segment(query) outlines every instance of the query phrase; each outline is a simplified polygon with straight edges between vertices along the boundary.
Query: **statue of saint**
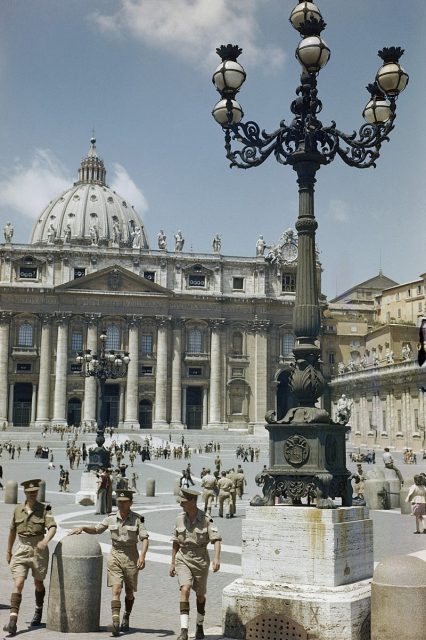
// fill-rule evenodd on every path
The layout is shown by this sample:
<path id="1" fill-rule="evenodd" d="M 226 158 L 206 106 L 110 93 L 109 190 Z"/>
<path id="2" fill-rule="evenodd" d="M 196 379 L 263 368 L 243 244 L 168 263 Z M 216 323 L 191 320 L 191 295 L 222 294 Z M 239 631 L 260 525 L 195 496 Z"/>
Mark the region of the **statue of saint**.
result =
<path id="1" fill-rule="evenodd" d="M 56 236 L 56 230 L 53 225 L 53 223 L 51 223 L 48 228 L 47 233 L 48 244 L 54 244 L 54 243 Z"/>
<path id="2" fill-rule="evenodd" d="M 90 227 L 89 232 L 92 246 L 97 246 L 98 244 L 99 236 L 98 229 L 96 223 L 93 223 Z"/>
<path id="3" fill-rule="evenodd" d="M 256 246 L 256 256 L 263 256 L 267 245 L 263 237 L 263 235 L 260 235 L 257 241 Z"/>
<path id="4" fill-rule="evenodd" d="M 7 222 L 4 228 L 4 235 L 5 241 L 6 243 L 10 243 L 12 240 L 13 235 L 14 233 L 14 229 L 10 222 Z"/>
<path id="5" fill-rule="evenodd" d="M 135 227 L 133 232 L 132 235 L 132 247 L 135 248 L 140 248 L 141 246 L 141 228 L 139 227 Z"/>
<path id="6" fill-rule="evenodd" d="M 402 348 L 402 356 L 404 360 L 410 360 L 411 358 L 411 346 L 408 344 L 404 344 Z"/>
<path id="7" fill-rule="evenodd" d="M 180 253 L 183 249 L 184 243 L 184 238 L 181 231 L 179 229 L 175 236 L 175 251 Z"/>
<path id="8" fill-rule="evenodd" d="M 160 230 L 157 237 L 158 241 L 158 248 L 161 250 L 166 250 L 167 246 L 166 241 L 166 235 L 165 235 L 163 230 Z"/>
<path id="9" fill-rule="evenodd" d="M 121 239 L 121 229 L 118 220 L 115 220 L 113 224 L 112 231 L 112 242 L 115 244 L 119 244 L 119 243 Z"/>
<path id="10" fill-rule="evenodd" d="M 339 375 L 343 375 L 345 371 L 345 366 L 343 362 L 339 362 L 338 365 L 338 373 Z"/>
<path id="11" fill-rule="evenodd" d="M 348 423 L 351 415 L 352 406 L 353 402 L 348 398 L 346 398 L 345 394 L 342 394 L 337 403 L 335 421 L 340 424 L 344 425 Z"/>
<path id="12" fill-rule="evenodd" d="M 389 364 L 394 364 L 394 355 L 392 350 L 388 349 L 386 351 L 386 363 Z"/>
<path id="13" fill-rule="evenodd" d="M 64 241 L 63 239 L 64 244 L 69 244 L 71 240 L 71 227 L 69 223 L 68 223 L 65 228 L 64 233 Z"/>
<path id="14" fill-rule="evenodd" d="M 216 253 L 220 253 L 221 249 L 221 238 L 219 234 L 215 234 L 212 244 L 213 252 Z"/>

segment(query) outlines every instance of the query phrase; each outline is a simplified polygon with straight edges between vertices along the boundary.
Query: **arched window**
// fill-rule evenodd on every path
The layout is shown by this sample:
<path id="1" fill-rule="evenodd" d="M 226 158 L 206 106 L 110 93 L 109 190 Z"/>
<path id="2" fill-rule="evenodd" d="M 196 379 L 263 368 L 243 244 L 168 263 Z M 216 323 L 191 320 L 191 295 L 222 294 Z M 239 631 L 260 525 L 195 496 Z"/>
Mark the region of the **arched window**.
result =
<path id="1" fill-rule="evenodd" d="M 295 345 L 295 340 L 294 336 L 290 333 L 286 333 L 282 336 L 281 343 L 281 355 L 285 357 L 287 356 L 291 356 L 292 355 L 292 351 Z"/>
<path id="2" fill-rule="evenodd" d="M 22 346 L 31 347 L 33 346 L 33 327 L 30 323 L 26 322 L 19 326 L 18 337 L 18 346 Z"/>
<path id="3" fill-rule="evenodd" d="M 188 353 L 203 353 L 203 340 L 202 331 L 198 328 L 190 328 L 188 335 Z"/>
<path id="4" fill-rule="evenodd" d="M 243 353 L 243 336 L 241 332 L 239 331 L 235 331 L 232 336 L 232 346 L 233 354 L 236 355 L 242 355 Z"/>
<path id="5" fill-rule="evenodd" d="M 121 334 L 119 326 L 113 324 L 108 326 L 106 330 L 107 336 L 107 340 L 105 346 L 106 350 L 121 350 Z"/>

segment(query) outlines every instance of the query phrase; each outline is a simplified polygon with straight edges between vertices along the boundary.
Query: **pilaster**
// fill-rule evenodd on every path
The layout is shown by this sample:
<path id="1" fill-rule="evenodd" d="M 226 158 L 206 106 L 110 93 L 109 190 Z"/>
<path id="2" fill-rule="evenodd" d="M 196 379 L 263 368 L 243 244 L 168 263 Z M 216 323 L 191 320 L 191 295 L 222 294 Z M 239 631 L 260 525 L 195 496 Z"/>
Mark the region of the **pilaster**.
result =
<path id="1" fill-rule="evenodd" d="M 36 420 L 36 424 L 41 426 L 49 422 L 50 414 L 49 416 L 50 395 L 51 379 L 50 381 L 51 371 L 51 323 L 52 317 L 48 314 L 43 314 L 39 316 L 41 325 L 41 333 L 39 377 Z"/>
<path id="2" fill-rule="evenodd" d="M 53 421 L 57 424 L 67 424 L 67 376 L 68 354 L 68 325 L 70 314 L 58 314 L 56 318 L 57 328 L 57 337 L 56 360 L 54 396 Z"/>
<path id="3" fill-rule="evenodd" d="M 139 330 L 141 317 L 136 316 L 128 317 L 128 348 L 130 361 L 128 366 L 125 399 L 125 426 L 130 428 L 135 427 L 139 427 L 139 415 L 138 417 L 139 399 L 138 387 L 139 379 Z"/>
<path id="4" fill-rule="evenodd" d="M 9 420 L 8 411 L 8 394 L 9 390 L 8 385 L 8 367 L 10 343 L 10 321 L 12 316 L 11 312 L 1 312 L 0 315 L 0 424 L 6 423 L 7 424 Z M 12 411 L 13 409 L 13 402 L 12 404 Z"/>
<path id="5" fill-rule="evenodd" d="M 171 318 L 167 316 L 157 316 L 157 361 L 156 374 L 155 397 L 155 414 L 153 424 L 154 429 L 168 428 L 167 415 L 167 395 L 168 373 L 168 335 L 170 320 Z"/>
<path id="6" fill-rule="evenodd" d="M 222 414 L 222 403 L 221 382 L 223 378 L 222 373 L 222 355 L 221 336 L 224 323 L 224 319 L 216 319 L 210 321 L 211 337 L 210 360 L 210 386 L 209 409 L 209 415 L 208 428 L 216 428 L 223 427 Z"/>
<path id="7" fill-rule="evenodd" d="M 172 328 L 172 378 L 171 401 L 171 421 L 170 426 L 174 428 L 183 428 L 182 417 L 182 338 L 182 332 L 183 320 L 179 318 L 174 318 Z"/>

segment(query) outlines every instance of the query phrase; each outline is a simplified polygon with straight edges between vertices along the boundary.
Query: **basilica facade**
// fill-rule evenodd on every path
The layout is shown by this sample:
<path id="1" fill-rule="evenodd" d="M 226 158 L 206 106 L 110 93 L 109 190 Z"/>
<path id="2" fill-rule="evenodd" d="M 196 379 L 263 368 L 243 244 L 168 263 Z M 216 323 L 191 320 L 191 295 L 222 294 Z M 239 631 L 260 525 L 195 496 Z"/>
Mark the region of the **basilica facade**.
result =
<path id="1" fill-rule="evenodd" d="M 178 231 L 170 248 L 163 231 L 159 232 L 153 249 L 143 224 L 133 206 L 107 186 L 105 167 L 96 150 L 96 141 L 92 138 L 88 154 L 81 162 L 76 183 L 49 203 L 36 221 L 28 244 L 14 244 L 12 222 L 4 228 L 4 241 L 0 248 L 0 424 L 18 426 L 80 424 L 95 425 L 101 402 L 96 378 L 84 376 L 77 358 L 83 352 L 98 353 L 100 332 L 107 332 L 106 351 L 129 352 L 130 362 L 123 378 L 107 379 L 103 398 L 107 425 L 131 428 L 232 428 L 252 431 L 263 427 L 266 410 L 275 409 L 281 418 L 291 405 L 288 383 L 293 357 L 292 317 L 296 285 L 297 239 L 289 229 L 276 245 L 268 246 L 260 236 L 253 258 L 223 256 L 220 236 L 214 236 L 211 254 L 185 252 L 183 232 Z M 321 265 L 316 266 L 320 285 Z"/>

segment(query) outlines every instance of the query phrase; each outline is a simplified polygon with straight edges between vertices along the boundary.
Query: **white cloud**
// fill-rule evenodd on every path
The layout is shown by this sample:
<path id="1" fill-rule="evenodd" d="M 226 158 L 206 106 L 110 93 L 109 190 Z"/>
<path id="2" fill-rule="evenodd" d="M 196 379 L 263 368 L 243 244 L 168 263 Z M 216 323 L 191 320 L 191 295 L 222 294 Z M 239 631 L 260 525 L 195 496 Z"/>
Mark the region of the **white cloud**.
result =
<path id="1" fill-rule="evenodd" d="M 283 50 L 278 46 L 258 44 L 259 30 L 256 20 L 256 12 L 260 11 L 265 0 L 121 0 L 120 9 L 110 16 L 96 12 L 90 16 L 101 32 L 119 36 L 130 34 L 152 47 L 169 52 L 198 67 L 207 65 L 211 68 L 219 60 L 215 54 L 215 49 L 219 44 L 237 43 L 244 49 L 244 61 L 253 66 L 262 64 L 267 61 L 266 69 L 273 70 L 283 66 L 286 56 Z"/>
<path id="2" fill-rule="evenodd" d="M 51 199 L 57 196 L 71 185 L 72 181 L 67 171 L 51 150 L 47 149 L 36 149 L 33 158 L 28 166 L 24 166 L 18 158 L 13 167 L 2 171 L 0 182 L 1 206 L 3 210 L 12 210 L 31 218 L 37 218 Z"/>
<path id="3" fill-rule="evenodd" d="M 340 223 L 344 223 L 349 221 L 350 215 L 350 209 L 349 205 L 345 202 L 341 200 L 337 199 L 331 199 L 329 203 L 328 212 L 329 217 L 333 220 Z"/>
<path id="4" fill-rule="evenodd" d="M 122 196 L 124 196 L 129 203 L 134 206 L 138 214 L 143 214 L 148 208 L 147 200 L 142 192 L 131 178 L 124 167 L 117 163 L 113 163 L 112 168 L 114 173 L 112 181 L 110 183 L 110 187 L 115 191 Z"/>

